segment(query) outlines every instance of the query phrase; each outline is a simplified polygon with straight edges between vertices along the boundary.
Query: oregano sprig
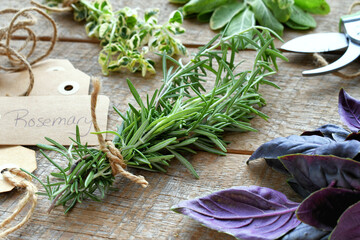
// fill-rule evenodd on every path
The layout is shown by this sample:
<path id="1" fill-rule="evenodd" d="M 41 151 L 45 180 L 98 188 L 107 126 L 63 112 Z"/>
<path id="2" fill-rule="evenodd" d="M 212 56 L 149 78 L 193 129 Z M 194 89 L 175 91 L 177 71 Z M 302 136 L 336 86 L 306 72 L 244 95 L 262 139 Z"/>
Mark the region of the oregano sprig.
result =
<path id="1" fill-rule="evenodd" d="M 276 73 L 276 62 L 277 58 L 287 59 L 274 47 L 272 34 L 276 34 L 267 28 L 259 27 L 252 27 L 239 34 L 224 38 L 219 33 L 206 45 L 201 48 L 186 65 L 163 53 L 163 85 L 150 96 L 146 95 L 145 102 L 128 78 L 127 83 L 129 88 L 139 107 L 129 104 L 128 110 L 123 114 L 118 109 L 114 108 L 123 121 L 116 131 L 99 132 L 96 134 L 109 133 L 116 135 L 112 143 L 120 150 L 124 162 L 127 166 L 157 172 L 165 172 L 172 159 L 177 158 L 196 178 L 200 177 L 186 157 L 190 154 L 194 154 L 199 150 L 222 155 L 226 155 L 226 143 L 223 138 L 224 132 L 234 132 L 257 131 L 250 125 L 250 120 L 257 115 L 264 119 L 269 118 L 257 109 L 265 105 L 265 100 L 258 91 L 262 84 L 278 87 L 266 78 Z M 49 197 L 53 202 L 52 207 L 61 204 L 67 206 L 66 212 L 86 197 L 99 200 L 95 193 L 97 189 L 102 195 L 112 184 L 114 178 L 111 173 L 109 162 L 104 153 L 100 150 L 91 148 L 81 143 L 78 130 L 76 139 L 72 139 L 73 145 L 68 149 L 50 139 L 47 139 L 55 146 L 39 145 L 41 148 L 58 152 L 68 160 L 67 168 L 62 168 L 42 151 L 44 155 L 60 172 L 50 174 L 59 180 L 53 184 L 49 179 L 43 184 Z M 240 44 L 250 45 L 257 51 L 253 67 L 248 70 L 243 70 L 241 63 L 236 60 L 236 54 Z M 212 78 L 212 87 L 207 91 L 203 83 Z M 254 36 L 250 40 L 247 36 Z"/>
<path id="2" fill-rule="evenodd" d="M 79 0 L 71 4 L 74 14 L 75 21 L 86 21 L 85 27 L 87 35 L 100 40 L 100 44 L 103 48 L 99 55 L 99 63 L 102 67 L 103 74 L 107 75 L 112 71 L 118 71 L 125 68 L 131 72 L 141 71 L 144 77 L 147 72 L 155 74 L 154 61 L 147 57 L 148 53 L 161 53 L 165 51 L 170 56 L 175 54 L 182 55 L 186 55 L 187 51 L 183 44 L 173 36 L 186 32 L 181 26 L 183 19 L 182 14 L 178 11 L 173 12 L 170 16 L 168 22 L 162 25 L 158 24 L 157 17 L 159 13 L 159 9 L 151 9 L 145 12 L 143 20 L 137 14 L 137 10 L 126 7 L 114 12 L 110 3 L 108 0 L 96 0 L 92 2 L 85 0 Z M 63 0 L 45 0 L 46 5 L 52 7 L 56 7 L 65 1 Z"/>

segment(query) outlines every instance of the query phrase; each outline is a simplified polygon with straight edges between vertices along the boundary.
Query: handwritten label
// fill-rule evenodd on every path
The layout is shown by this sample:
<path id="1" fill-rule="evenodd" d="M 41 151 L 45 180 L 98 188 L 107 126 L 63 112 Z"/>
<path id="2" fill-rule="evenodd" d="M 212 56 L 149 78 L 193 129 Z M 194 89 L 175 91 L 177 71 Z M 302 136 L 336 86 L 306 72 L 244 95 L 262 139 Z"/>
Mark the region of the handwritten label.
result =
<path id="1" fill-rule="evenodd" d="M 74 68 L 72 64 L 68 60 L 58 59 L 50 59 L 38 63 L 33 66 L 34 78 L 35 76 L 34 88 L 30 94 L 31 96 L 72 95 L 88 95 L 90 79 L 88 75 Z M 0 73 L 0 96 L 18 96 L 26 91 L 29 84 L 29 74 L 27 70 L 17 72 L 6 72 Z"/>
<path id="2" fill-rule="evenodd" d="M 35 151 L 21 146 L 14 146 L 10 147 L 9 146 L 5 147 L 0 147 L 0 171 L 5 168 L 9 168 L 13 167 L 25 169 L 29 172 L 33 172 L 37 167 Z M 10 191 L 15 187 L 5 181 L 0 174 L 0 193 Z"/>
<path id="3" fill-rule="evenodd" d="M 96 135 L 90 133 L 94 131 L 91 119 L 90 102 L 91 97 L 87 95 L 81 96 L 39 96 L 17 97 L 0 97 L 0 126 L 2 133 L 0 136 L 0 144 L 9 145 L 35 145 L 39 143 L 48 143 L 43 137 L 48 137 L 64 145 L 69 145 L 73 142 L 68 137 L 75 138 L 77 124 L 80 130 L 80 134 L 84 143 L 86 142 L 90 145 L 96 145 L 98 144 Z M 109 105 L 109 98 L 105 96 L 99 96 L 96 110 L 98 123 L 101 130 L 106 130 L 107 124 L 107 117 Z"/>

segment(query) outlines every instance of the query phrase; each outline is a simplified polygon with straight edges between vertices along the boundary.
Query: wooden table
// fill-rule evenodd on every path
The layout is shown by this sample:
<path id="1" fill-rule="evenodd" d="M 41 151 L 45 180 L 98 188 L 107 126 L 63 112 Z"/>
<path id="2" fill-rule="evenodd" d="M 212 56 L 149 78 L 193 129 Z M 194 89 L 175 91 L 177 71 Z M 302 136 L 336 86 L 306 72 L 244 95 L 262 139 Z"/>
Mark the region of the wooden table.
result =
<path id="1" fill-rule="evenodd" d="M 176 160 L 172 161 L 167 174 L 151 173 L 143 171 L 130 170 L 134 173 L 144 175 L 150 185 L 146 190 L 118 176 L 115 186 L 118 190 L 109 192 L 101 203 L 89 200 L 77 205 L 69 214 L 64 215 L 62 207 L 57 208 L 49 215 L 46 211 L 50 203 L 44 196 L 39 196 L 38 204 L 30 222 L 21 229 L 10 235 L 8 239 L 163 239 L 234 239 L 233 237 L 211 230 L 188 218 L 170 211 L 171 207 L 183 200 L 199 197 L 221 189 L 242 185 L 257 185 L 269 187 L 284 192 L 293 200 L 297 197 L 287 185 L 284 176 L 267 167 L 263 161 L 257 161 L 248 166 L 245 163 L 249 155 L 233 154 L 222 156 L 201 152 L 189 159 L 201 177 L 199 180 L 194 179 L 188 171 Z M 271 118 L 267 122 L 257 117 L 251 121 L 260 132 L 227 135 L 226 139 L 231 141 L 230 148 L 239 150 L 252 151 L 265 142 L 277 137 L 298 134 L 305 130 L 310 130 L 327 123 L 341 124 L 337 111 L 338 92 L 342 87 L 354 97 L 360 98 L 360 88 L 359 79 L 344 80 L 331 74 L 308 78 L 301 77 L 301 70 L 314 68 L 313 59 L 310 55 L 285 53 L 290 62 L 280 62 L 279 73 L 271 78 L 282 89 L 264 88 L 261 91 L 269 104 L 261 110 Z M 160 59 L 157 60 L 158 75 L 143 78 L 138 74 L 119 73 L 104 77 L 98 64 L 97 59 L 100 48 L 96 42 L 86 36 L 83 23 L 74 22 L 70 13 L 52 14 L 59 27 L 59 40 L 50 58 L 68 58 L 76 68 L 92 76 L 100 76 L 103 82 L 102 94 L 109 96 L 112 104 L 123 112 L 127 107 L 125 103 L 134 101 L 126 84 L 126 78 L 130 78 L 142 96 L 153 91 L 160 83 L 161 76 Z M 299 32 L 286 29 L 284 36 L 285 41 L 304 34 L 315 32 L 337 32 L 339 16 L 346 14 L 352 1 L 328 0 L 332 10 L 328 16 L 315 16 L 318 26 L 315 30 Z M 198 45 L 204 44 L 216 34 L 209 29 L 207 24 L 201 24 L 191 20 L 186 20 L 184 26 L 188 32 L 180 37 L 193 53 Z M 8 193 L 0 194 L 0 219 L 5 218 L 13 210 L 22 193 L 15 190 Z M 145 5 L 160 8 L 161 12 L 160 22 L 164 21 L 170 12 L 176 9 L 176 5 L 172 5 L 166 0 L 148 0 Z M 42 179 L 55 168 L 37 152 L 38 169 L 34 173 Z M 141 14 L 145 0 L 129 0 L 119 1 L 111 0 L 114 10 L 124 6 L 138 7 Z M 110 109 L 108 129 L 114 130 L 121 119 Z M 1 7 L 24 7 L 23 0 L 5 1 Z M 345 69 L 346 73 L 358 71 L 360 65 L 356 62 Z M 60 165 L 65 161 L 58 154 L 50 153 Z M 247 52 L 240 55 L 252 63 L 252 54 Z M 49 35 L 46 28 L 40 28 L 40 35 L 45 36 Z M 40 188 L 40 184 L 34 183 Z"/>

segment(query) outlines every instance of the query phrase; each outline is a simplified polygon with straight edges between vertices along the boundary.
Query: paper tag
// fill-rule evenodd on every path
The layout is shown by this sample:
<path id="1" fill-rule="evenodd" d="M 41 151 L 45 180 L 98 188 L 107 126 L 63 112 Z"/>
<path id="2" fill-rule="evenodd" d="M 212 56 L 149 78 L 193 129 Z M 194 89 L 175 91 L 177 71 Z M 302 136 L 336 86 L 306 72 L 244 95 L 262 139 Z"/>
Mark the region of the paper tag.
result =
<path id="1" fill-rule="evenodd" d="M 22 168 L 28 171 L 29 172 L 33 172 L 37 167 L 35 151 L 24 147 L 18 146 L 15 146 L 11 147 L 0 147 L 0 171 L 4 169 L 5 168 L 10 168 L 14 167 L 18 168 Z M 1 174 L 0 175 L 0 193 L 3 192 L 11 191 L 14 187 L 6 182 L 3 178 Z"/>
<path id="2" fill-rule="evenodd" d="M 76 125 L 79 126 L 82 142 L 91 145 L 98 145 L 97 135 L 90 133 L 94 131 L 91 119 L 90 102 L 91 96 L 87 95 L 81 96 L 39 96 L 17 97 L 0 97 L 0 127 L 1 131 L 0 140 L 0 145 L 35 145 L 39 143 L 45 143 L 50 144 L 43 137 L 48 137 L 64 145 L 70 145 L 72 142 L 69 137 L 75 138 L 76 129 Z M 100 129 L 105 131 L 107 127 L 107 119 L 109 104 L 109 98 L 105 96 L 99 96 L 96 109 L 97 119 Z"/>
<path id="3" fill-rule="evenodd" d="M 30 94 L 32 96 L 70 95 L 88 95 L 89 89 L 90 77 L 86 74 L 74 68 L 72 64 L 67 60 L 50 59 L 33 65 L 33 69 L 35 80 L 33 89 Z M 9 72 L 0 73 L 0 96 L 18 96 L 27 90 L 29 83 L 29 75 L 28 70 L 24 70 L 24 71 L 8 73 Z"/>

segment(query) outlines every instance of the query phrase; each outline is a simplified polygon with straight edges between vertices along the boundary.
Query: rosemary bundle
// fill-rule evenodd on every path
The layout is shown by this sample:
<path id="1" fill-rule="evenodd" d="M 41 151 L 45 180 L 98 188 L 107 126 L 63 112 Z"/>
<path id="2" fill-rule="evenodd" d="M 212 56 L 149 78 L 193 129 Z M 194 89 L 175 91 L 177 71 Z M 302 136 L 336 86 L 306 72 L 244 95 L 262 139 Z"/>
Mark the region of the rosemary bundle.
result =
<path id="1" fill-rule="evenodd" d="M 126 7 L 114 12 L 110 3 L 108 0 L 96 0 L 92 2 L 85 0 L 72 1 L 70 0 L 45 0 L 46 6 L 53 7 L 57 7 L 62 3 L 70 2 L 74 13 L 74 19 L 77 21 L 86 21 L 85 29 L 88 36 L 96 38 L 100 40 L 100 44 L 103 48 L 100 53 L 98 61 L 102 67 L 103 75 L 108 75 L 110 71 L 118 71 L 122 69 L 127 69 L 131 72 L 141 71 L 143 76 L 148 72 L 155 73 L 154 65 L 154 61 L 146 56 L 149 52 L 158 53 L 166 52 L 170 56 L 175 54 L 184 55 L 187 53 L 186 49 L 179 40 L 175 39 L 173 35 L 178 35 L 186 32 L 181 26 L 183 19 L 182 15 L 178 10 L 172 13 L 167 23 L 159 25 L 157 19 L 159 9 L 152 9 L 145 12 L 143 20 L 138 17 L 136 10 Z"/>
<path id="2" fill-rule="evenodd" d="M 264 119 L 269 118 L 256 108 L 265 106 L 265 100 L 258 91 L 261 85 L 278 86 L 265 78 L 276 73 L 277 67 L 276 58 L 287 59 L 275 48 L 271 33 L 278 37 L 275 33 L 265 27 L 252 27 L 239 34 L 224 38 L 220 34 L 215 36 L 208 44 L 201 48 L 186 65 L 163 53 L 162 57 L 163 69 L 163 85 L 143 101 L 129 79 L 127 81 L 129 88 L 139 107 L 129 104 L 128 110 L 123 114 L 115 108 L 115 110 L 123 120 L 117 131 L 98 132 L 95 134 L 110 133 L 115 135 L 113 142 L 114 146 L 120 151 L 124 162 L 127 166 L 155 172 L 165 172 L 172 159 L 176 158 L 197 178 L 199 177 L 192 165 L 186 158 L 186 154 L 194 154 L 199 150 L 222 155 L 226 154 L 226 144 L 223 138 L 224 132 L 233 132 L 256 131 L 250 124 L 250 120 L 257 115 Z M 104 151 L 91 148 L 81 142 L 78 130 L 72 146 L 68 149 L 52 140 L 48 139 L 54 146 L 44 145 L 37 145 L 41 148 L 58 152 L 68 160 L 67 168 L 62 168 L 40 149 L 41 153 L 60 171 L 52 174 L 59 181 L 51 182 L 49 176 L 43 185 L 47 195 L 53 202 L 51 209 L 58 204 L 67 206 L 66 212 L 86 197 L 99 201 L 112 184 L 114 180 L 112 168 Z M 240 45 L 245 45 L 256 49 L 257 53 L 251 70 L 239 70 L 242 62 L 236 63 L 235 57 Z M 213 87 L 207 92 L 203 84 L 207 79 L 213 79 Z M 253 39 L 246 37 L 253 35 Z"/>

